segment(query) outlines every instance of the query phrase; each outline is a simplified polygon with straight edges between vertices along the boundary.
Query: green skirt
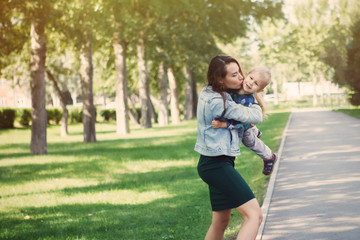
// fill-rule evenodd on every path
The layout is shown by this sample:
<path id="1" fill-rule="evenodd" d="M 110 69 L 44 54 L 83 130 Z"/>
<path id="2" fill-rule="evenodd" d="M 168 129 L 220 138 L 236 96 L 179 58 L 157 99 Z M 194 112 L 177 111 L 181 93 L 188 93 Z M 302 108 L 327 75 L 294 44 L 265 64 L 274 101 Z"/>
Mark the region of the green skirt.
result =
<path id="1" fill-rule="evenodd" d="M 199 174 L 203 181 L 207 183 L 209 187 L 211 205 L 213 211 L 220 211 L 222 210 L 236 208 L 247 202 L 255 197 L 252 191 L 248 185 L 239 173 L 235 170 L 234 165 L 235 157 L 225 156 L 225 155 L 213 157 L 205 156 L 201 155 L 199 161 L 197 169 Z"/>

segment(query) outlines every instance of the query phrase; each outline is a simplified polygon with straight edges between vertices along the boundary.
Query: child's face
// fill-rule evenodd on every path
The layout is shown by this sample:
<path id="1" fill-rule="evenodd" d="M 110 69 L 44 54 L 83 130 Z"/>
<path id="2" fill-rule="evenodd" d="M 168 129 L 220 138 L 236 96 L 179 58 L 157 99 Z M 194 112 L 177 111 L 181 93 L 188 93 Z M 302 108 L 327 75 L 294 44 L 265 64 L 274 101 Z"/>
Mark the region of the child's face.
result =
<path id="1" fill-rule="evenodd" d="M 247 94 L 251 94 L 262 91 L 266 85 L 265 81 L 262 75 L 258 71 L 254 71 L 250 73 L 246 75 L 246 76 L 243 83 L 243 92 L 244 90 Z"/>

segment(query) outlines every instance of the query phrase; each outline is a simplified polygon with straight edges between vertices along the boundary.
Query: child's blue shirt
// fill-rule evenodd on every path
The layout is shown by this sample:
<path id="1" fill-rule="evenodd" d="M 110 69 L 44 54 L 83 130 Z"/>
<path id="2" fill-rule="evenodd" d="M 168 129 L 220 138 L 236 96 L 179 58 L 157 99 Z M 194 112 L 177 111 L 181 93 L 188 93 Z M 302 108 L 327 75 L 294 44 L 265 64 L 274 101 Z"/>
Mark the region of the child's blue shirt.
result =
<path id="1" fill-rule="evenodd" d="M 250 107 L 254 104 L 255 100 L 254 94 L 246 94 L 230 93 L 231 97 L 232 97 L 233 101 L 237 103 L 245 106 Z M 242 129 L 242 127 L 244 132 L 250 128 L 250 123 L 242 123 L 238 121 L 230 119 L 227 120 L 227 125 L 228 129 L 234 129 L 232 128 Z"/>

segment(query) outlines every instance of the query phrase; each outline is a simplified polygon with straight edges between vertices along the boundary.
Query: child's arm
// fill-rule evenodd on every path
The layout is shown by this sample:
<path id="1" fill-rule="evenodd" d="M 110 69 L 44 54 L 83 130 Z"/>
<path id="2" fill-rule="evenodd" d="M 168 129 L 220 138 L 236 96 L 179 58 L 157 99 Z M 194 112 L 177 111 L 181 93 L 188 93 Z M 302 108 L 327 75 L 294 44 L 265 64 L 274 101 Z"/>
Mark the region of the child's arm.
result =
<path id="1" fill-rule="evenodd" d="M 221 128 L 234 129 L 238 129 L 243 128 L 243 124 L 241 122 L 230 119 L 226 121 L 222 121 L 215 119 L 214 119 L 211 124 L 213 128 Z"/>

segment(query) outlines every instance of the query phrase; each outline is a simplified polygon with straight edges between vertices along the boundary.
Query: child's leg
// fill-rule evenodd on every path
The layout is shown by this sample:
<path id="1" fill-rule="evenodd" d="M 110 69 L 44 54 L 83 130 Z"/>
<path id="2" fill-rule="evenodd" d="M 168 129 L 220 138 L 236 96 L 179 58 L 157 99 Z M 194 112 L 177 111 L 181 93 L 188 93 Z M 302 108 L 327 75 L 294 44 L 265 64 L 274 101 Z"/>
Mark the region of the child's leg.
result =
<path id="1" fill-rule="evenodd" d="M 262 140 L 257 137 L 258 131 L 257 127 L 252 127 L 250 128 L 244 132 L 242 140 L 243 144 L 248 148 L 253 151 L 261 158 L 264 160 L 268 160 L 271 159 L 272 155 L 272 151 L 271 150 Z"/>

